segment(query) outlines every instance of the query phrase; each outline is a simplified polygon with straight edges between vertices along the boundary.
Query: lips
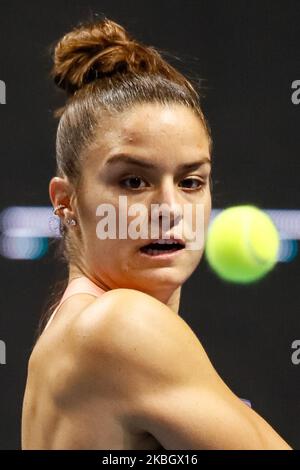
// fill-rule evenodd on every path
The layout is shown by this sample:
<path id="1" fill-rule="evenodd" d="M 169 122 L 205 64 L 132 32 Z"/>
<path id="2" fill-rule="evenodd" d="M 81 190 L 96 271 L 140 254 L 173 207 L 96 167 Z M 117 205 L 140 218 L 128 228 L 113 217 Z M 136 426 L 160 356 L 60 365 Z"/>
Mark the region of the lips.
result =
<path id="1" fill-rule="evenodd" d="M 142 252 L 153 256 L 174 252 L 185 248 L 185 242 L 181 239 L 173 237 L 174 238 L 161 239 L 157 239 L 147 243 L 143 245 L 140 249 Z"/>

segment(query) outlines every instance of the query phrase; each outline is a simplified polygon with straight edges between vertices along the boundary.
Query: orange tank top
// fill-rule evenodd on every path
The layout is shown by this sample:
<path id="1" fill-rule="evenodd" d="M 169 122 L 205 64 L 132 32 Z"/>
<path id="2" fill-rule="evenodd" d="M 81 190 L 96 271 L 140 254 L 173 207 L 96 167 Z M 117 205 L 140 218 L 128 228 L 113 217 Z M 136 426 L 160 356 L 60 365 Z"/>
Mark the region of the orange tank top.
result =
<path id="1" fill-rule="evenodd" d="M 45 330 L 47 329 L 54 317 L 63 302 L 73 295 L 80 293 L 85 293 L 93 295 L 96 297 L 100 297 L 105 291 L 97 285 L 86 276 L 81 276 L 81 277 L 73 279 L 68 285 L 64 292 L 64 293 L 59 303 L 52 314 L 45 328 Z"/>

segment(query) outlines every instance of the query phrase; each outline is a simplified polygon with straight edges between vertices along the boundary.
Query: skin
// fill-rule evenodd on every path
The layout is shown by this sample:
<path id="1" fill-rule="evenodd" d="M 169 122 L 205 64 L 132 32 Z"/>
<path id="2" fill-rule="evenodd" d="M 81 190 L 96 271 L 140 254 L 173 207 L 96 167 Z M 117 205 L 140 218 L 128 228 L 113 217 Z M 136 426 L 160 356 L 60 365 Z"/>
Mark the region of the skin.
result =
<path id="1" fill-rule="evenodd" d="M 118 195 L 127 195 L 129 204 L 141 202 L 150 208 L 151 203 L 167 203 L 171 209 L 171 233 L 182 221 L 176 215 L 176 205 L 203 203 L 205 234 L 207 230 L 211 208 L 211 194 L 209 185 L 210 163 L 203 163 L 193 170 L 179 173 L 178 168 L 181 164 L 210 159 L 208 138 L 198 117 L 188 108 L 178 105 L 142 104 L 114 117 L 108 117 L 99 129 L 95 140 L 85 151 L 80 191 L 76 192 L 67 179 L 55 177 L 50 181 L 49 192 L 54 207 L 61 203 L 68 207 L 59 213 L 64 220 L 73 216 L 78 224 L 70 229 L 78 246 L 76 263 L 70 263 L 69 280 L 85 274 L 106 292 L 99 298 L 86 294 L 76 294 L 65 301 L 49 327 L 40 337 L 31 355 L 23 409 L 22 432 L 22 448 L 47 449 L 290 449 L 289 445 L 264 420 L 232 393 L 216 372 L 198 339 L 179 314 L 180 289 L 199 264 L 204 250 L 183 250 L 169 262 L 142 257 L 139 249 L 147 240 L 100 240 L 96 236 L 96 208 L 101 203 L 111 203 L 118 209 Z M 155 165 L 154 171 L 122 163 L 107 165 L 108 160 L 120 153 L 135 156 Z M 132 181 L 127 179 L 126 188 L 119 183 L 129 176 L 141 177 L 140 189 L 131 188 Z"/>

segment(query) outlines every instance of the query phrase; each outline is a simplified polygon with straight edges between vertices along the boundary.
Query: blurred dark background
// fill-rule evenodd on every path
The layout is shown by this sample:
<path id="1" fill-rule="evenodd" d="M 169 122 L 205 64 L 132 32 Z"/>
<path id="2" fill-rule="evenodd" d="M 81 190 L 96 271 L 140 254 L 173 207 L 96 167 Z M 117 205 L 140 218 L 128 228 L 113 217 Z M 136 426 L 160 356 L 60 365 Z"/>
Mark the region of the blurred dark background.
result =
<path id="1" fill-rule="evenodd" d="M 53 110 L 63 103 L 63 96 L 56 90 L 49 77 L 51 60 L 48 47 L 79 22 L 99 13 L 119 22 L 140 40 L 169 53 L 169 61 L 189 76 L 201 77 L 205 96 L 203 107 L 212 128 L 214 141 L 213 204 L 216 209 L 249 202 L 265 209 L 300 210 L 299 171 L 299 140 L 300 106 L 292 102 L 292 83 L 300 77 L 300 0 L 175 0 L 171 1 L 105 0 L 50 0 L 52 2 L 0 0 L 0 78 L 6 85 L 6 104 L 0 105 L 1 167 L 0 212 L 12 206 L 49 207 L 48 184 L 55 171 L 55 136 L 57 123 L 52 116 Z M 292 362 L 292 342 L 300 337 L 299 300 L 300 254 L 285 262 L 279 262 L 271 273 L 260 282 L 246 286 L 224 283 L 212 272 L 204 259 L 197 270 L 184 286 L 180 312 L 200 339 L 216 369 L 227 384 L 238 396 L 250 399 L 253 407 L 295 448 L 300 448 L 299 420 L 300 416 L 300 366 Z M 1 278 L 0 338 L 6 345 L 6 364 L 0 364 L 0 449 L 20 449 L 21 411 L 27 364 L 40 314 L 55 281 L 67 275 L 65 268 L 55 260 L 53 244 L 45 237 L 41 255 L 26 259 L 10 256 L 2 239 L 0 260 Z"/>

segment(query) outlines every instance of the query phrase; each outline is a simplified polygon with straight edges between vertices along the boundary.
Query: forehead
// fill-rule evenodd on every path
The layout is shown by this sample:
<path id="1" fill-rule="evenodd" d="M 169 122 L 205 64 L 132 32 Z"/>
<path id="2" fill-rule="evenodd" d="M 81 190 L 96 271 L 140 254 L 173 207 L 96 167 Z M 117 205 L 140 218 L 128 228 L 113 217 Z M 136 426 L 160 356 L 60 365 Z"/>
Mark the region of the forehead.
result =
<path id="1" fill-rule="evenodd" d="M 98 157 L 101 155 L 101 159 L 103 164 L 112 154 L 120 152 L 128 153 L 133 152 L 151 158 L 156 158 L 161 159 L 163 154 L 165 156 L 169 155 L 176 159 L 176 154 L 180 160 L 186 154 L 188 158 L 194 155 L 199 155 L 199 152 L 209 155 L 209 142 L 203 125 L 199 117 L 195 115 L 192 110 L 182 105 L 172 104 L 168 105 L 154 104 L 151 103 L 138 105 L 116 116 L 110 117 L 102 122 L 97 132 L 96 137 L 90 150 L 96 150 Z"/>
<path id="2" fill-rule="evenodd" d="M 108 118 L 102 127 L 97 137 L 98 141 L 106 141 L 112 145 L 116 141 L 120 144 L 136 144 L 155 139 L 161 140 L 173 138 L 189 141 L 192 139 L 193 144 L 202 144 L 207 139 L 205 131 L 199 117 L 196 116 L 193 111 L 185 106 L 176 104 L 164 105 L 151 103 L 138 105 L 118 115 Z"/>
<path id="3" fill-rule="evenodd" d="M 183 136 L 194 132 L 202 134 L 203 127 L 199 119 L 192 110 L 182 105 L 178 105 L 144 104 L 135 107 L 123 113 L 119 120 L 120 133 L 124 138 L 128 137 L 130 140 L 139 138 L 156 137 L 159 135 L 164 135 L 170 133 L 175 133 L 179 136 Z"/>

